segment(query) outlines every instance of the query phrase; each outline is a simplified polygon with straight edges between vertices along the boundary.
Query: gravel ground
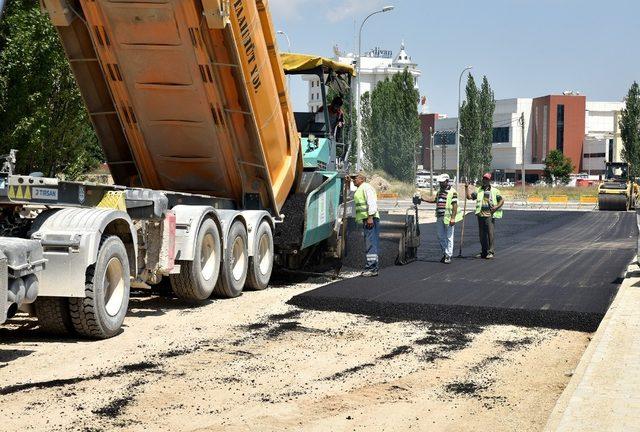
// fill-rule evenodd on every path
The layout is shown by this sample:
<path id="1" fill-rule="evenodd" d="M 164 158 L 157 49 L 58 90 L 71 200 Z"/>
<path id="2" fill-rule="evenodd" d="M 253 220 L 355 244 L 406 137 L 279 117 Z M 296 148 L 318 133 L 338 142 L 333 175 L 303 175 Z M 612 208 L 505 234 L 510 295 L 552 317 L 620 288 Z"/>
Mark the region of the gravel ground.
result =
<path id="1" fill-rule="evenodd" d="M 108 341 L 56 340 L 38 334 L 31 319 L 21 317 L 0 329 L 0 414 L 11 421 L 0 423 L 0 430 L 93 431 L 129 430 L 232 431 L 451 430 L 540 431 L 590 339 L 589 333 L 533 328 L 439 324 L 415 321 L 382 321 L 346 313 L 299 310 L 286 304 L 292 296 L 330 282 L 322 279 L 293 281 L 290 277 L 267 291 L 247 293 L 238 299 L 214 301 L 197 308 L 187 308 L 176 300 L 136 294 L 122 335 Z"/>

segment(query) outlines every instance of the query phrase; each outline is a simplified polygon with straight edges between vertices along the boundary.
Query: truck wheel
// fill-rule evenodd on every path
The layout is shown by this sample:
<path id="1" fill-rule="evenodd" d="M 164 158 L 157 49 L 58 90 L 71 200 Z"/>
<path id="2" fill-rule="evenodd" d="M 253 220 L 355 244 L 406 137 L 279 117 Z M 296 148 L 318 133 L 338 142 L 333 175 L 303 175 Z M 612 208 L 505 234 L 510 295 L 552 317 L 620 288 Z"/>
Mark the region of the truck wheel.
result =
<path id="1" fill-rule="evenodd" d="M 69 298 L 69 305 L 73 326 L 78 333 L 84 336 L 97 339 L 105 339 L 115 336 L 120 330 L 126 315 L 128 308 L 130 289 L 130 275 L 129 262 L 125 246 L 120 238 L 116 236 L 103 237 L 95 266 L 88 267 L 86 275 L 85 298 Z"/>
<path id="2" fill-rule="evenodd" d="M 39 327 L 42 332 L 54 335 L 66 335 L 72 333 L 74 328 L 71 319 L 68 302 L 68 298 L 48 297 L 38 297 L 35 303 L 35 309 Z"/>
<path id="3" fill-rule="evenodd" d="M 215 293 L 221 297 L 232 298 L 238 297 L 241 294 L 247 278 L 248 266 L 247 232 L 244 226 L 241 222 L 235 221 L 231 227 L 222 262 L 221 274 L 215 289 Z"/>
<path id="4" fill-rule="evenodd" d="M 264 221 L 259 226 L 256 237 L 256 246 L 254 252 L 254 256 L 250 258 L 247 283 L 247 287 L 254 290 L 263 290 L 268 286 L 271 276 L 273 268 L 274 253 L 273 236 L 272 229 L 268 222 Z"/>
<path id="5" fill-rule="evenodd" d="M 200 227 L 196 241 L 196 249 L 193 261 L 180 261 L 180 273 L 175 275 L 170 275 L 170 280 L 172 289 L 176 296 L 183 300 L 192 301 L 202 301 L 208 299 L 212 294 L 219 276 L 221 259 L 221 244 L 219 231 L 215 223 L 212 219 L 207 218 L 203 222 Z"/>

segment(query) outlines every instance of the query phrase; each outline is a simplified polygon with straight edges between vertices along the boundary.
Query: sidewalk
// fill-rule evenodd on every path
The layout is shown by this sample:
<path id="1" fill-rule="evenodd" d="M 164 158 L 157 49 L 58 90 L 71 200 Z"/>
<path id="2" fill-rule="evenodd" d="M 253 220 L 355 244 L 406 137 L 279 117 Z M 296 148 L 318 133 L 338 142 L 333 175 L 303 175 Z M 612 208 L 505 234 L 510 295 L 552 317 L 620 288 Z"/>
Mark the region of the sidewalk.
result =
<path id="1" fill-rule="evenodd" d="M 640 431 L 640 268 L 635 264 L 630 266 L 628 276 L 623 283 L 616 298 L 587 349 L 570 382 L 558 401 L 544 431 L 579 431 L 583 432 L 626 431 Z"/>

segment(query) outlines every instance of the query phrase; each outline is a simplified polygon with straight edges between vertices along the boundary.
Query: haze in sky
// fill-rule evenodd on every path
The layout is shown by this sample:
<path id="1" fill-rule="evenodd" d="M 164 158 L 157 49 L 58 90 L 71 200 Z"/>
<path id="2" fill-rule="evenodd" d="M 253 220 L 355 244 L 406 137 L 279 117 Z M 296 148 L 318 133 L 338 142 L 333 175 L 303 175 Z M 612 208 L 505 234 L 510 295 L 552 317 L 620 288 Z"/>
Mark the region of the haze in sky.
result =
<path id="1" fill-rule="evenodd" d="M 397 52 L 403 39 L 408 52 L 419 65 L 423 75 L 419 82 L 421 95 L 427 95 L 430 112 L 456 115 L 458 77 L 464 66 L 473 65 L 476 78 L 487 75 L 498 99 L 517 97 L 533 97 L 561 93 L 566 90 L 579 91 L 591 100 L 621 101 L 634 80 L 640 81 L 640 0 L 383 0 L 270 0 L 270 5 L 277 30 L 285 30 L 291 39 L 292 51 L 330 56 L 336 43 L 345 53 L 357 50 L 355 31 L 367 14 L 388 4 L 396 6 L 394 11 L 372 17 L 363 30 L 363 52 L 377 46 Z M 306 86 L 295 76 L 292 85 L 292 96 L 296 110 L 306 110 Z M 287 50 L 287 43 L 284 37 L 279 36 L 280 49 Z"/>

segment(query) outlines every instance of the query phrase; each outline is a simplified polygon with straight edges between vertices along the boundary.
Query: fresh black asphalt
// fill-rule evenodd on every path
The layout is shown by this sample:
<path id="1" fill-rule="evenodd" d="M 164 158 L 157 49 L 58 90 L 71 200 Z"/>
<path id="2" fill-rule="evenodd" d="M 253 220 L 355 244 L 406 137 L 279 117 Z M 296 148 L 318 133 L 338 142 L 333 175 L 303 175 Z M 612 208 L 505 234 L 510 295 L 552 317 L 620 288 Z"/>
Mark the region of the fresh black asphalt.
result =
<path id="1" fill-rule="evenodd" d="M 635 214 L 620 212 L 563 212 L 509 211 L 496 225 L 496 258 L 492 261 L 472 258 L 479 250 L 477 222 L 472 214 L 465 219 L 465 237 L 463 253 L 467 258 L 455 259 L 450 266 L 439 263 L 440 253 L 435 238 L 435 224 L 422 224 L 422 242 L 419 261 L 406 266 L 383 268 L 377 278 L 355 278 L 340 281 L 294 297 L 289 303 L 305 308 L 364 314 L 379 318 L 425 320 L 450 323 L 507 324 L 587 331 L 595 331 L 616 294 L 625 271 L 636 252 L 637 227 Z M 460 228 L 458 224 L 455 256 L 458 252 Z"/>

